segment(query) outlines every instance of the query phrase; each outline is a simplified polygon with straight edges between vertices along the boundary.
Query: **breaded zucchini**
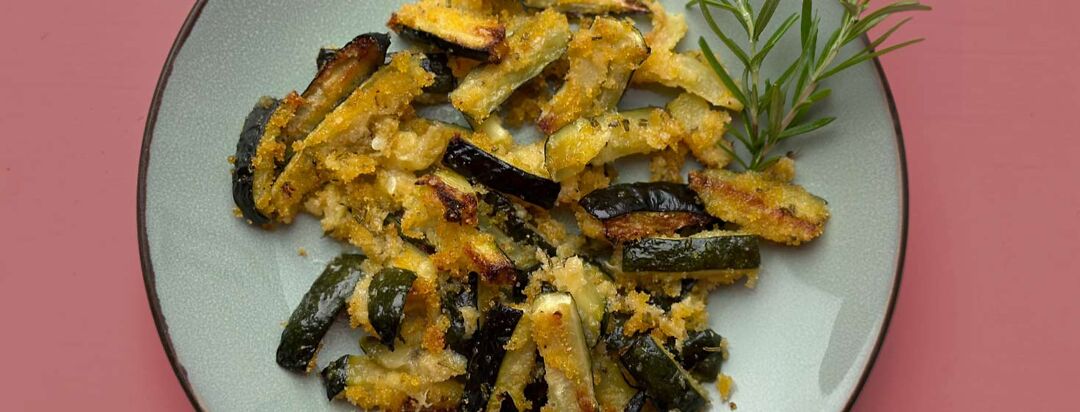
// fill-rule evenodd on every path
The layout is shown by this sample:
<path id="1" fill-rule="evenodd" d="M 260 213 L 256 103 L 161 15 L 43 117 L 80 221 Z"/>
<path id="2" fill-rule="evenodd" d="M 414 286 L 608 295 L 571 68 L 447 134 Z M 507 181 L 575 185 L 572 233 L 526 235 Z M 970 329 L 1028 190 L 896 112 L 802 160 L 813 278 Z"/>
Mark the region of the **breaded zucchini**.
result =
<path id="1" fill-rule="evenodd" d="M 372 125 L 383 116 L 396 117 L 411 109 L 409 103 L 423 92 L 423 88 L 433 83 L 433 75 L 422 68 L 423 55 L 412 53 L 397 53 L 393 59 L 356 90 L 323 121 L 305 140 L 294 143 L 296 153 L 273 185 L 269 209 L 277 220 L 288 224 L 295 217 L 304 198 L 332 178 L 347 182 L 362 174 L 373 174 L 378 164 L 371 151 Z"/>
<path id="2" fill-rule="evenodd" d="M 689 179 L 691 188 L 699 195 L 709 213 L 725 221 L 739 224 L 742 230 L 776 242 L 792 245 L 797 245 L 814 239 L 822 234 L 830 213 L 826 202 L 797 185 L 773 180 L 762 174 L 754 172 L 736 173 L 725 170 L 713 169 L 691 173 Z"/>
<path id="3" fill-rule="evenodd" d="M 587 164 L 602 165 L 623 157 L 635 154 L 645 154 L 664 149 L 676 143 L 683 134 L 683 129 L 664 109 L 652 108 L 645 108 L 617 113 L 610 113 L 592 118 L 582 118 L 563 128 L 548 138 L 546 145 L 546 161 L 548 170 L 556 181 L 564 181 L 581 172 Z"/>
<path id="4" fill-rule="evenodd" d="M 685 133 L 682 140 L 697 160 L 707 167 L 714 168 L 722 168 L 728 165 L 732 159 L 728 151 L 733 149 L 732 143 L 722 137 L 727 131 L 732 118 L 728 112 L 721 110 L 713 110 L 707 101 L 693 94 L 683 93 L 667 105 L 668 110 L 684 129 Z M 729 150 L 723 149 L 722 145 Z"/>
<path id="5" fill-rule="evenodd" d="M 504 51 L 502 45 L 506 35 L 506 28 L 496 18 L 447 6 L 443 1 L 423 0 L 419 2 L 404 5 L 393 14 L 387 24 L 390 29 L 408 38 L 428 44 L 452 54 L 483 61 L 497 62 L 501 60 Z"/>
<path id="6" fill-rule="evenodd" d="M 650 53 L 644 39 L 631 20 L 598 17 L 575 33 L 567 49 L 569 69 L 563 85 L 550 101 L 544 105 L 542 113 L 537 122 L 540 129 L 548 135 L 581 117 L 596 116 L 614 109 L 624 92 L 631 75 Z"/>

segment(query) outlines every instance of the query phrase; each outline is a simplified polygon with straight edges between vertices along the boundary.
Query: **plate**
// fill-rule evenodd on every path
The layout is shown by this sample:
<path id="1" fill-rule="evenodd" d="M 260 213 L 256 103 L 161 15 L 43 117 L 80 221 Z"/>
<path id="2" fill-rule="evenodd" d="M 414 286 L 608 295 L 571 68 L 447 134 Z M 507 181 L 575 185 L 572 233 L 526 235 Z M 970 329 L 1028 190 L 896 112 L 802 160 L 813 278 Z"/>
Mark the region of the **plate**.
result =
<path id="1" fill-rule="evenodd" d="M 182 385 L 197 408 L 213 410 L 351 410 L 345 403 L 327 403 L 319 378 L 291 374 L 277 367 L 273 358 L 283 322 L 327 261 L 343 249 L 339 243 L 323 238 L 317 220 L 302 217 L 293 225 L 270 231 L 258 230 L 233 217 L 228 156 L 233 153 L 244 118 L 257 97 L 303 88 L 315 73 L 315 55 L 320 46 L 343 43 L 361 32 L 385 30 L 385 19 L 404 1 L 323 1 L 315 8 L 308 2 L 252 0 L 198 1 L 183 28 L 164 68 L 150 112 L 141 154 L 138 200 L 140 250 L 148 295 L 162 341 Z M 730 340 L 732 357 L 723 370 L 737 382 L 734 397 L 740 411 L 835 411 L 848 409 L 861 387 L 884 336 L 901 273 L 906 229 L 906 177 L 900 128 L 885 78 L 876 62 L 855 67 L 830 84 L 835 93 L 819 110 L 839 119 L 818 134 L 794 140 L 787 149 L 798 151 L 798 184 L 829 200 L 833 215 L 824 237 L 802 248 L 765 247 L 761 279 L 756 289 L 730 287 L 711 295 L 710 325 Z M 355 347 L 357 334 L 338 321 L 319 360 L 319 366 Z M 765 69 L 774 71 L 798 53 L 794 40 L 780 45 Z M 638 92 L 627 95 L 623 107 L 663 104 L 662 93 Z M 691 31 L 683 47 L 707 33 L 698 13 L 687 10 Z M 841 11 L 834 3 L 817 4 L 826 27 L 837 24 Z M 684 1 L 663 1 L 670 11 L 683 11 Z M 710 384 L 714 410 L 727 410 Z M 796 2 L 783 2 L 779 15 L 795 12 Z"/>

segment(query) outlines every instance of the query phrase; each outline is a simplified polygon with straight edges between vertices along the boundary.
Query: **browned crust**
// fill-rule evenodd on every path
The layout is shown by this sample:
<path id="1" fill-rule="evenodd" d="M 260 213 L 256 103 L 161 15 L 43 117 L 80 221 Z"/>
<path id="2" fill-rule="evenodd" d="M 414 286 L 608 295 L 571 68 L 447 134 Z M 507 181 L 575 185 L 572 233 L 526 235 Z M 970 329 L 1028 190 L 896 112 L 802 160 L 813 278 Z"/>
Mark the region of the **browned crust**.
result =
<path id="1" fill-rule="evenodd" d="M 748 225 L 745 229 L 753 232 L 767 239 L 795 245 L 819 236 L 824 230 L 823 223 L 818 224 L 800 219 L 790 210 L 783 208 L 770 208 L 763 199 L 755 194 L 740 190 L 722 179 L 712 179 L 700 172 L 692 172 L 689 176 L 690 186 L 697 192 L 710 191 L 723 198 L 727 202 L 739 205 L 769 219 L 774 227 L 783 228 L 785 232 L 789 232 L 795 236 L 794 238 L 787 238 L 779 234 L 756 230 Z M 720 216 L 736 223 L 742 223 L 736 218 Z"/>
<path id="2" fill-rule="evenodd" d="M 516 269 L 513 264 L 508 258 L 498 259 L 494 261 L 489 261 L 483 253 L 472 247 L 467 245 L 463 248 L 465 253 L 478 270 L 477 272 L 484 281 L 495 284 L 506 285 L 512 284 L 515 280 L 516 274 Z"/>
<path id="3" fill-rule="evenodd" d="M 677 230 L 689 227 L 702 226 L 707 224 L 713 220 L 711 217 L 699 214 L 680 212 L 640 212 L 628 214 L 603 221 L 605 236 L 613 242 L 625 242 L 653 236 L 673 235 Z"/>
<path id="4" fill-rule="evenodd" d="M 478 200 L 476 194 L 472 193 L 465 193 L 455 188 L 434 175 L 425 175 L 418 179 L 416 184 L 426 186 L 433 188 L 440 202 L 444 207 L 444 219 L 449 222 L 458 223 L 468 226 L 473 226 L 477 225 L 478 219 Z"/>

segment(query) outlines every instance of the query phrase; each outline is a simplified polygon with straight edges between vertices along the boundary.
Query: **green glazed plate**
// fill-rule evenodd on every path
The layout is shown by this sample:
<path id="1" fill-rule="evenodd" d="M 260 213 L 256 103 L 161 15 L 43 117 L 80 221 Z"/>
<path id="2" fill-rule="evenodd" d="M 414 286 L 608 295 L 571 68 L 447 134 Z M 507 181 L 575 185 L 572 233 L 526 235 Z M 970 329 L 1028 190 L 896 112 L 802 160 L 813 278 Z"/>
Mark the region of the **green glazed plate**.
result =
<path id="1" fill-rule="evenodd" d="M 142 149 L 138 194 L 138 217 L 142 265 L 151 306 L 165 348 L 181 382 L 196 408 L 219 411 L 286 411 L 351 410 L 346 402 L 327 403 L 319 378 L 288 373 L 275 365 L 275 352 L 283 323 L 325 264 L 344 248 L 323 236 L 316 220 L 304 216 L 293 225 L 263 232 L 233 217 L 228 156 L 232 154 L 245 116 L 260 95 L 280 95 L 305 86 L 315 73 L 315 55 L 320 46 L 343 43 L 362 32 L 385 31 L 385 21 L 402 0 L 372 0 L 303 2 L 280 0 L 198 1 L 169 55 L 151 108 Z M 723 369 L 736 380 L 734 399 L 740 411 L 838 411 L 850 408 L 870 369 L 887 327 L 900 277 L 906 233 L 906 179 L 903 147 L 897 117 L 884 75 L 875 61 L 852 69 L 828 85 L 835 91 L 819 111 L 839 118 L 827 129 L 793 141 L 787 150 L 798 150 L 798 184 L 829 200 L 833 216 L 823 237 L 802 248 L 766 247 L 763 251 L 763 269 L 757 289 L 733 287 L 714 292 L 710 305 L 710 325 L 731 341 L 731 357 Z M 343 353 L 355 352 L 358 333 L 337 321 L 317 362 L 320 367 Z M 687 12 L 691 30 L 684 48 L 704 34 L 719 47 L 696 11 L 684 10 L 684 1 L 665 0 L 668 11 Z M 665 104 L 666 92 L 630 92 L 621 104 L 625 108 Z M 795 41 L 779 45 L 767 69 L 774 71 L 798 54 Z M 826 27 L 837 24 L 841 8 L 834 2 L 818 3 Z M 627 179 L 647 177 L 647 169 L 632 163 L 620 174 Z M 710 384 L 713 411 L 729 411 Z M 794 12 L 798 2 L 782 2 L 779 16 Z M 449 110 L 434 110 L 424 114 L 445 117 Z M 395 36 L 395 50 L 404 44 Z"/>

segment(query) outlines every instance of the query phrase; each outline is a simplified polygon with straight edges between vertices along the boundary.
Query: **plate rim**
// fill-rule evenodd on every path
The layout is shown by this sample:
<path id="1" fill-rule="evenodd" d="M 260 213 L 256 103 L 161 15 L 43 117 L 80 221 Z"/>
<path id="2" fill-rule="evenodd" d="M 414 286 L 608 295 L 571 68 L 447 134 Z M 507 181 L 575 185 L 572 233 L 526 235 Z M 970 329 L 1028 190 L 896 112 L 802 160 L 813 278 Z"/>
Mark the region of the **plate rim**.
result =
<path id="1" fill-rule="evenodd" d="M 137 234 L 141 268 L 149 305 L 160 340 L 173 371 L 195 411 L 206 411 L 206 407 L 202 404 L 189 381 L 185 367 L 179 362 L 157 294 L 155 273 L 150 253 L 146 224 L 146 180 L 150 158 L 150 149 L 158 115 L 166 86 L 171 75 L 176 58 L 190 35 L 208 0 L 196 0 L 172 45 L 165 61 L 157 82 L 145 124 L 140 152 L 138 171 L 136 205 Z M 850 394 L 843 410 L 850 411 L 861 393 L 874 366 L 889 330 L 899 295 L 906 255 L 909 217 L 909 201 L 908 168 L 902 126 L 894 95 L 880 59 L 875 57 L 873 63 L 888 104 L 896 138 L 901 188 L 900 238 L 896 254 L 897 265 L 883 322 L 866 365 L 856 385 Z M 869 45 L 869 38 L 864 33 L 863 41 Z"/>

